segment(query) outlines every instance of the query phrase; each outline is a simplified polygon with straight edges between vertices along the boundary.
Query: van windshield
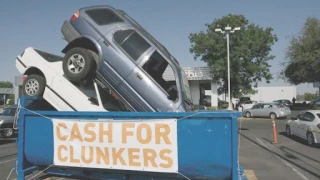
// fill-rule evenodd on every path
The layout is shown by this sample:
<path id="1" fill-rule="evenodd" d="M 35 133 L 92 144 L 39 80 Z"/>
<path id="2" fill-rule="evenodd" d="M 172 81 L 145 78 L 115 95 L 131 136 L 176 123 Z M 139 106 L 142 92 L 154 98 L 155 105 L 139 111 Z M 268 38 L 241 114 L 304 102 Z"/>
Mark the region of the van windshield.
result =
<path id="1" fill-rule="evenodd" d="M 182 88 L 185 95 L 185 99 L 190 103 L 192 103 L 192 99 L 191 95 L 190 88 L 187 76 L 183 69 L 180 69 L 180 74 L 182 78 Z"/>

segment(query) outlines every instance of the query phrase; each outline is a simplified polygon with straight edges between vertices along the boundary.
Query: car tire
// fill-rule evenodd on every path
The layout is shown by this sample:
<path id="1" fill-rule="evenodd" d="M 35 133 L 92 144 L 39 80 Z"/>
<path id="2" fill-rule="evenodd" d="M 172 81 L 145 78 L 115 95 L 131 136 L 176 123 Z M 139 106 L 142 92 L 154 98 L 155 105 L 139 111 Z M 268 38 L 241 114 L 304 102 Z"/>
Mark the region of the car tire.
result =
<path id="1" fill-rule="evenodd" d="M 272 119 L 276 119 L 277 117 L 278 116 L 274 113 L 270 113 L 269 117 Z"/>
<path id="2" fill-rule="evenodd" d="M 245 111 L 245 117 L 250 118 L 251 118 L 251 113 L 247 111 L 246 113 Z"/>
<path id="3" fill-rule="evenodd" d="M 291 136 L 291 129 L 289 125 L 287 125 L 286 128 L 286 134 L 287 136 Z"/>
<path id="4" fill-rule="evenodd" d="M 11 128 L 3 130 L 2 134 L 1 134 L 3 138 L 11 138 L 15 135 L 14 130 L 13 128 Z"/>
<path id="5" fill-rule="evenodd" d="M 314 144 L 314 137 L 312 133 L 310 132 L 308 132 L 307 135 L 307 143 L 309 146 L 313 146 Z"/>
<path id="6" fill-rule="evenodd" d="M 34 74 L 27 76 L 23 83 L 23 94 L 26 96 L 42 96 L 45 89 L 46 81 L 44 77 L 40 75 Z"/>
<path id="7" fill-rule="evenodd" d="M 63 59 L 63 65 L 62 63 L 64 73 L 68 79 L 74 82 L 77 82 L 90 78 L 91 74 L 95 69 L 93 68 L 95 60 L 94 59 L 91 53 L 86 49 L 78 47 L 74 48 L 73 48 L 66 53 Z"/>

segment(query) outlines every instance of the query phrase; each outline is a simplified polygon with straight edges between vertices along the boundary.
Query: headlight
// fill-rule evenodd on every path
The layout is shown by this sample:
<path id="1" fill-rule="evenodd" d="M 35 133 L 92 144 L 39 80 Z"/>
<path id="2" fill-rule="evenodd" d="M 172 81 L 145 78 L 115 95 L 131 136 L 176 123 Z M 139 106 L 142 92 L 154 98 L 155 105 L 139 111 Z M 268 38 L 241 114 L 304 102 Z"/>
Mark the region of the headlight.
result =
<path id="1" fill-rule="evenodd" d="M 0 124 L 1 124 L 5 121 L 2 120 L 0 120 Z"/>

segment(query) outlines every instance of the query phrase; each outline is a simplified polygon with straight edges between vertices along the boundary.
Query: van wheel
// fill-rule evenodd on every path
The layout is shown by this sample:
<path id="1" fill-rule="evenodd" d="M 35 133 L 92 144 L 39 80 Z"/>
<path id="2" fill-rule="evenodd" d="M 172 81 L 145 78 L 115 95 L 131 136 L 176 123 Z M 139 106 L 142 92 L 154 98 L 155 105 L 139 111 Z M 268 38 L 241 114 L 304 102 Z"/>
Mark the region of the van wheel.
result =
<path id="1" fill-rule="evenodd" d="M 87 78 L 90 76 L 93 69 L 94 61 L 95 61 L 93 57 L 89 51 L 83 48 L 78 47 L 74 48 L 73 48 L 66 53 L 63 60 L 63 70 L 67 78 L 72 81 L 77 82 L 78 82 Z"/>
<path id="2" fill-rule="evenodd" d="M 27 96 L 42 96 L 44 91 L 46 82 L 44 77 L 40 75 L 34 74 L 32 75 L 30 75 L 24 80 L 23 85 L 23 94 Z"/>

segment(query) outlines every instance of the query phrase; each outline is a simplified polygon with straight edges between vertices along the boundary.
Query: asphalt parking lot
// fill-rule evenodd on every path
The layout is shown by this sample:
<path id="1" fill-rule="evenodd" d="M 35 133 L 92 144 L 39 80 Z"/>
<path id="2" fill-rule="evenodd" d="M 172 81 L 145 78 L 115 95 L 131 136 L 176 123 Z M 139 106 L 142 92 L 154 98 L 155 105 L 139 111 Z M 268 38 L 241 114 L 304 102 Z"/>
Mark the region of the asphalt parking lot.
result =
<path id="1" fill-rule="evenodd" d="M 251 120 L 239 120 L 240 147 L 239 152 L 239 158 L 240 164 L 246 171 L 249 170 L 252 179 L 265 180 L 313 180 L 320 179 L 320 146 L 312 147 L 306 145 L 305 141 L 298 138 L 287 137 L 285 134 L 285 125 L 282 123 L 286 120 L 277 120 L 276 122 L 278 134 L 278 143 L 273 145 L 272 123 L 270 119 L 253 119 Z M 16 147 L 15 139 L 4 140 L 0 138 L 0 179 L 6 179 L 15 165 L 16 155 L 17 150 Z M 13 170 L 9 179 L 11 180 L 16 178 L 16 172 Z M 59 180 L 65 180 L 68 178 L 53 178 Z M 299 112 L 293 111 L 292 116 L 296 115 Z M 34 178 L 37 179 L 45 179 L 43 178 Z"/>
<path id="2" fill-rule="evenodd" d="M 277 120 L 276 124 L 278 135 L 278 143 L 273 145 L 272 121 L 268 119 L 255 119 L 253 120 L 241 120 L 241 128 L 239 129 L 240 139 L 239 161 L 241 166 L 246 170 L 253 170 L 255 177 L 260 180 L 281 180 L 316 180 L 320 179 L 320 147 L 318 146 L 312 147 L 308 146 L 304 140 L 294 137 L 287 137 L 285 134 L 285 127 L 284 120 Z M 295 112 L 291 115 L 294 115 L 298 112 Z M 239 125 L 240 127 L 240 120 Z"/>

